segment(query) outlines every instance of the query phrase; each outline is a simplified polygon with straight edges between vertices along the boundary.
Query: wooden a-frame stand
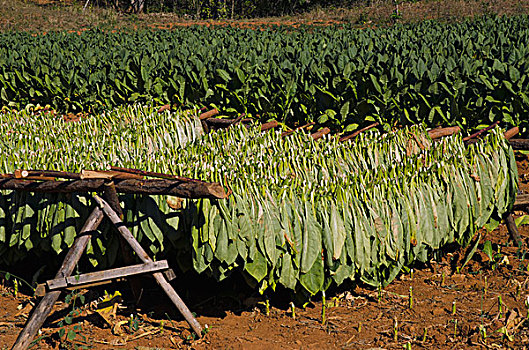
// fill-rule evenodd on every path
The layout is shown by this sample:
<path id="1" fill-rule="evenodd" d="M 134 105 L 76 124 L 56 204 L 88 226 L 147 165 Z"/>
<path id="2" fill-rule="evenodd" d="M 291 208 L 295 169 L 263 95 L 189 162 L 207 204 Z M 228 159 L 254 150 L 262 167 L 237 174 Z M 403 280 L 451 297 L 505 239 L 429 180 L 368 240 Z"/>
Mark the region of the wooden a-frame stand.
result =
<path id="1" fill-rule="evenodd" d="M 79 288 L 93 285 L 118 278 L 145 273 L 151 273 L 158 284 L 164 291 L 187 321 L 199 338 L 202 334 L 202 328 L 198 322 L 170 284 L 162 271 L 169 271 L 166 261 L 153 261 L 126 227 L 121 219 L 106 201 L 95 195 L 94 198 L 98 205 L 91 213 L 67 254 L 60 269 L 53 280 L 47 281 L 45 285 L 40 285 L 41 291 L 44 287 L 45 294 L 31 315 L 22 331 L 19 335 L 12 349 L 17 350 L 24 350 L 28 348 L 39 330 L 52 310 L 60 295 L 62 289 L 69 288 Z M 105 215 L 111 220 L 125 241 L 139 257 L 143 264 L 108 270 L 71 277 L 72 273 L 88 244 L 94 232 L 102 221 Z"/>

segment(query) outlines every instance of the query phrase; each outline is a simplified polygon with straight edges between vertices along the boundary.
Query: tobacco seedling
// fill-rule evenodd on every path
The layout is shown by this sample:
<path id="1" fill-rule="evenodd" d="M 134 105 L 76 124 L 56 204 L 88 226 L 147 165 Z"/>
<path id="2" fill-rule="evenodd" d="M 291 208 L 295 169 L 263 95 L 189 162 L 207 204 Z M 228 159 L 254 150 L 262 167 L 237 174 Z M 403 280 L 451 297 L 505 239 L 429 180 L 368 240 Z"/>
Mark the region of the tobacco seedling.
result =
<path id="1" fill-rule="evenodd" d="M 487 336 L 486 327 L 482 325 L 479 326 L 479 331 L 484 343 L 486 344 L 487 340 Z"/>
<path id="2" fill-rule="evenodd" d="M 393 333 L 394 331 L 394 341 L 397 342 L 398 342 L 398 324 L 397 317 L 395 317 L 394 320 Z"/>
<path id="3" fill-rule="evenodd" d="M 503 307 L 502 299 L 501 295 L 498 295 L 498 308 L 499 318 L 502 318 L 502 312 L 503 314 L 502 310 L 503 311 L 502 305 Z"/>

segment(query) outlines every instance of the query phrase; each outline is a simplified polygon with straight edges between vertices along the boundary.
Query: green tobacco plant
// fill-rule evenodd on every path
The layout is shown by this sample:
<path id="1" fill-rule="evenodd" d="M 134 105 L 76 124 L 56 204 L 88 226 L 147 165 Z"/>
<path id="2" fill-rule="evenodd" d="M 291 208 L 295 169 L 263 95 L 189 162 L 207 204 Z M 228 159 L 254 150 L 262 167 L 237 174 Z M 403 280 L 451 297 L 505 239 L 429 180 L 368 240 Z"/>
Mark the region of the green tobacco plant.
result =
<path id="1" fill-rule="evenodd" d="M 380 122 L 387 131 L 396 125 L 408 125 L 423 122 L 430 126 L 452 124 L 468 129 L 498 121 L 527 129 L 529 106 L 528 84 L 529 60 L 529 15 L 512 17 L 490 16 L 451 24 L 429 21 L 372 29 L 356 29 L 351 25 L 324 27 L 278 27 L 266 30 L 194 27 L 165 30 L 112 31 L 90 30 L 80 33 L 53 32 L 38 35 L 22 32 L 0 33 L 0 107 L 21 109 L 29 105 L 48 105 L 63 112 L 100 111 L 132 103 L 143 103 L 216 106 L 226 113 L 242 112 L 265 119 L 275 118 L 292 125 L 314 121 L 337 130 L 350 130 L 374 120 Z M 396 11 L 392 16 L 396 21 L 401 15 Z"/>

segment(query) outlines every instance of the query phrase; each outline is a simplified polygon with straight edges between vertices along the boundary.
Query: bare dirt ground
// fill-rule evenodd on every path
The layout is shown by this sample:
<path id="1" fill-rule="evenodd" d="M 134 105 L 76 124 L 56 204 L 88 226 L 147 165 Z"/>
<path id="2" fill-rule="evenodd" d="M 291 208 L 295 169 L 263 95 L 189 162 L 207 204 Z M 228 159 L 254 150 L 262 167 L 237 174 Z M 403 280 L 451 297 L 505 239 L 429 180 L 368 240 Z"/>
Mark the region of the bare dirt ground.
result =
<path id="1" fill-rule="evenodd" d="M 215 349 L 348 349 L 483 349 L 502 348 L 525 349 L 529 346 L 529 262 L 526 248 L 529 244 L 529 226 L 521 226 L 520 231 L 526 247 L 519 249 L 510 241 L 504 224 L 490 233 L 483 229 L 477 252 L 465 267 L 460 267 L 469 248 L 447 248 L 441 257 L 400 276 L 384 290 L 376 290 L 360 285 L 350 285 L 328 292 L 323 324 L 321 298 L 310 303 L 304 308 L 299 306 L 295 308 L 295 319 L 286 298 L 282 295 L 272 296 L 268 316 L 265 307 L 265 298 L 249 290 L 237 278 L 219 284 L 182 280 L 173 283 L 190 308 L 197 313 L 200 323 L 209 327 L 205 338 L 194 340 L 185 323 L 151 280 L 145 280 L 152 288 L 146 290 L 137 308 L 131 306 L 126 283 L 109 287 L 124 292 L 123 301 L 117 304 L 116 316 L 107 316 L 108 322 L 90 306 L 90 301 L 102 295 L 103 288 L 80 292 L 86 297 L 84 306 L 77 307 L 62 300 L 46 323 L 35 347 L 41 349 L 86 348 L 109 349 L 136 349 L 140 350 L 170 348 Z M 10 280 L 0 279 L 0 349 L 10 348 L 21 330 L 36 299 L 15 291 L 12 276 Z M 519 154 L 520 190 L 529 194 L 529 156 Z M 490 241 L 494 255 L 492 261 L 484 251 L 486 241 Z M 68 325 L 65 320 L 72 309 L 77 310 Z M 515 217 L 525 213 L 517 212 Z"/>

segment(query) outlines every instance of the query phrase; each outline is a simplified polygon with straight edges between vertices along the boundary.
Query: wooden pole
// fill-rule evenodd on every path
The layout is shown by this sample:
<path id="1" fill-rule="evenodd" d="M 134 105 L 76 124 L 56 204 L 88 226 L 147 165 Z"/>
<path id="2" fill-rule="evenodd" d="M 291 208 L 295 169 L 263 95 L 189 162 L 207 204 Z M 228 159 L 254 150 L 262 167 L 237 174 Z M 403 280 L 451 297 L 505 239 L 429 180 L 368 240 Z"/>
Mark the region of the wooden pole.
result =
<path id="1" fill-rule="evenodd" d="M 219 112 L 216 108 L 214 109 L 209 111 L 201 114 L 199 117 L 200 120 L 205 120 L 214 116 L 220 113 Z"/>
<path id="2" fill-rule="evenodd" d="M 114 179 L 116 191 L 120 193 L 125 193 L 151 195 L 164 194 L 177 196 L 183 198 L 213 198 L 220 199 L 227 198 L 228 195 L 220 183 L 196 182 L 185 182 L 178 180 L 152 179 L 139 180 L 135 179 Z M 98 192 L 104 192 L 106 179 L 92 179 L 65 181 L 35 181 L 9 178 L 7 179 L 0 179 L 0 190 L 13 190 L 50 193 Z"/>
<path id="3" fill-rule="evenodd" d="M 184 177 L 178 176 L 177 175 L 161 173 L 141 170 L 137 169 L 127 168 L 114 166 L 110 166 L 110 169 L 116 171 L 128 173 L 145 176 L 159 178 L 163 179 L 176 180 L 183 182 L 192 182 L 207 183 L 201 180 Z"/>
<path id="4" fill-rule="evenodd" d="M 139 257 L 143 263 L 152 262 L 152 260 L 113 210 L 105 201 L 96 195 L 93 197 L 103 211 L 116 227 L 122 236 L 128 243 Z M 202 337 L 202 328 L 185 304 L 172 287 L 161 272 L 157 272 L 153 274 L 159 286 L 164 290 L 167 295 L 175 305 L 197 335 L 198 337 Z"/>
<path id="5" fill-rule="evenodd" d="M 124 216 L 119 200 L 114 183 L 112 181 L 105 184 L 105 190 L 103 193 L 103 198 L 108 202 L 110 206 L 118 215 L 123 222 Z M 119 238 L 121 253 L 120 257 L 118 257 L 125 266 L 132 265 L 134 264 L 135 260 L 130 247 L 124 239 L 120 236 Z M 142 293 L 142 289 L 140 280 L 136 277 L 131 277 L 133 278 L 127 279 L 132 292 L 135 302 L 138 303 L 141 297 Z"/>
<path id="6" fill-rule="evenodd" d="M 325 127 L 312 134 L 311 135 L 314 140 L 317 140 L 330 133 L 330 129 L 326 127 Z"/>
<path id="7" fill-rule="evenodd" d="M 375 122 L 363 128 L 358 130 L 347 136 L 342 137 L 338 140 L 341 142 L 343 142 L 354 138 L 360 134 L 361 133 L 375 127 L 379 125 L 379 122 Z"/>
<path id="8" fill-rule="evenodd" d="M 511 213 L 510 213 L 506 216 L 505 221 L 506 225 L 511 238 L 516 244 L 518 247 L 522 247 L 523 243 L 523 241 L 520 235 L 516 225 L 513 217 Z"/>
<path id="9" fill-rule="evenodd" d="M 316 124 L 314 123 L 316 122 L 311 122 L 301 126 L 300 126 L 294 129 L 295 130 L 286 131 L 281 134 L 281 137 L 284 137 L 290 135 L 299 130 L 302 130 L 309 127 Z"/>
<path id="10" fill-rule="evenodd" d="M 480 130 L 462 139 L 465 142 L 477 137 L 482 134 L 492 129 L 499 124 L 499 121 L 497 121 L 490 125 L 490 126 Z"/>
<path id="11" fill-rule="evenodd" d="M 529 139 L 510 139 L 509 142 L 511 146 L 514 150 L 529 150 Z"/>
<path id="12" fill-rule="evenodd" d="M 92 236 L 92 231 L 96 230 L 103 219 L 104 215 L 101 209 L 96 207 L 89 216 L 79 235 L 75 240 L 72 246 L 66 256 L 61 267 L 54 279 L 63 278 L 70 276 L 87 246 Z M 37 306 L 33 311 L 24 328 L 18 337 L 12 349 L 15 350 L 26 350 L 47 318 L 60 295 L 61 291 L 53 291 L 46 294 L 41 300 Z"/>
<path id="13" fill-rule="evenodd" d="M 519 127 L 514 127 L 508 130 L 504 133 L 504 137 L 508 140 L 509 140 L 513 137 L 519 133 Z"/>
<path id="14" fill-rule="evenodd" d="M 273 120 L 272 121 L 265 123 L 261 125 L 261 130 L 262 132 L 265 131 L 272 129 L 280 125 L 279 124 L 277 121 Z"/>
<path id="15" fill-rule="evenodd" d="M 449 136 L 459 132 L 461 127 L 457 126 L 453 126 L 455 127 L 438 128 L 429 130 L 428 133 L 430 137 L 432 140 L 447 136 Z"/>
<path id="16" fill-rule="evenodd" d="M 513 210 L 527 210 L 527 209 L 529 206 L 529 195 L 518 195 L 513 206 Z"/>

